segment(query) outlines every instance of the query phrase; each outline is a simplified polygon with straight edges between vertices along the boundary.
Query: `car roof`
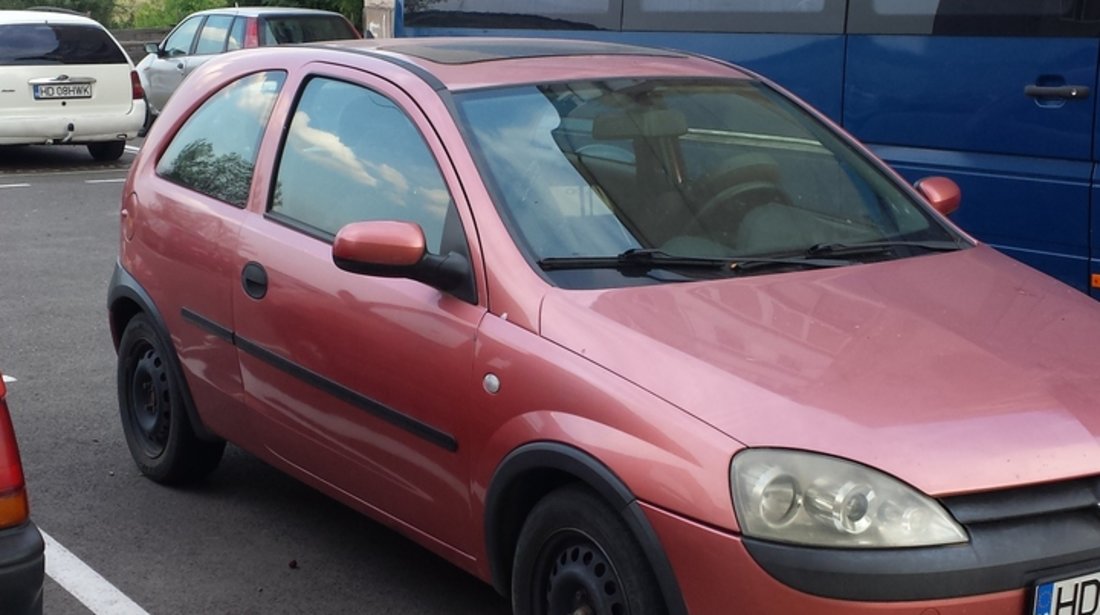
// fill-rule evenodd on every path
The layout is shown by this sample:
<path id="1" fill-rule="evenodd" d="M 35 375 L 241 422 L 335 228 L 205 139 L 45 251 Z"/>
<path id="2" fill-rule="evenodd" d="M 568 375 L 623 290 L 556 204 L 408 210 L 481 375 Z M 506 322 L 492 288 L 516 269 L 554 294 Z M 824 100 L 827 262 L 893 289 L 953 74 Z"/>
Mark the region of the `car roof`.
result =
<path id="1" fill-rule="evenodd" d="M 261 6 L 257 7 L 232 7 L 209 9 L 193 13 L 193 15 L 214 14 L 226 14 L 248 16 L 271 16 L 275 15 L 284 16 L 298 15 L 307 16 L 311 15 L 318 16 L 343 16 L 338 13 L 330 11 L 315 9 L 291 7 Z"/>
<path id="2" fill-rule="evenodd" d="M 63 24 L 88 25 L 103 27 L 98 22 L 88 17 L 63 12 L 26 10 L 0 10 L 0 25 L 48 23 Z"/>
<path id="3" fill-rule="evenodd" d="M 327 41 L 309 46 L 384 57 L 412 69 L 439 89 L 459 90 L 573 79 L 624 76 L 712 76 L 745 78 L 751 76 L 729 64 L 681 51 L 594 41 L 565 39 L 481 37 L 425 37 L 418 38 L 374 39 Z"/>

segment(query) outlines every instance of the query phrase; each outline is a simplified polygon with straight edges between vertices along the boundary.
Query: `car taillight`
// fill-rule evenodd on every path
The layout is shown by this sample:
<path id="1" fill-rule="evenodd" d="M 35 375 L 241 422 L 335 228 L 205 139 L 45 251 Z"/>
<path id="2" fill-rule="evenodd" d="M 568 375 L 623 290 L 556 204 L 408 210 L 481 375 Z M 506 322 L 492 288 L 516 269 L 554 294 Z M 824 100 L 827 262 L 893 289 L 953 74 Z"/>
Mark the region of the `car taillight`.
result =
<path id="1" fill-rule="evenodd" d="M 132 70 L 130 74 L 132 87 L 132 100 L 140 100 L 144 98 L 145 94 L 139 77 L 136 71 Z"/>
<path id="2" fill-rule="evenodd" d="M 245 48 L 259 47 L 259 34 L 258 19 L 252 18 L 253 19 L 248 19 L 246 29 L 244 45 Z"/>
<path id="3" fill-rule="evenodd" d="M 29 507 L 25 489 L 24 476 L 11 419 L 5 399 L 6 387 L 0 377 L 0 528 L 11 527 L 24 523 L 29 518 Z"/>

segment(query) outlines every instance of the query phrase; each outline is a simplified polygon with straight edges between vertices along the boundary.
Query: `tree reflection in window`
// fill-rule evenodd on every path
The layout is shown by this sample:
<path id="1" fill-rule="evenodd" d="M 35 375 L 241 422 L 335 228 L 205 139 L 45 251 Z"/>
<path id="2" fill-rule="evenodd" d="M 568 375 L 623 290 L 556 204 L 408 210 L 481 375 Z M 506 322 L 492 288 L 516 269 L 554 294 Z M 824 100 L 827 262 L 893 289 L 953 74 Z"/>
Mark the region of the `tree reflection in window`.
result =
<path id="1" fill-rule="evenodd" d="M 173 167 L 166 175 L 167 178 L 207 195 L 214 196 L 228 203 L 242 207 L 246 204 L 252 176 L 253 162 L 244 159 L 238 152 L 216 155 L 212 144 L 207 139 L 200 139 L 187 144 L 175 159 Z"/>
<path id="2" fill-rule="evenodd" d="M 167 148 L 157 168 L 157 173 L 164 178 L 235 206 L 244 207 L 247 201 L 260 139 L 285 76 L 283 72 L 267 72 L 247 76 L 225 87 L 206 102 L 190 117 Z"/>

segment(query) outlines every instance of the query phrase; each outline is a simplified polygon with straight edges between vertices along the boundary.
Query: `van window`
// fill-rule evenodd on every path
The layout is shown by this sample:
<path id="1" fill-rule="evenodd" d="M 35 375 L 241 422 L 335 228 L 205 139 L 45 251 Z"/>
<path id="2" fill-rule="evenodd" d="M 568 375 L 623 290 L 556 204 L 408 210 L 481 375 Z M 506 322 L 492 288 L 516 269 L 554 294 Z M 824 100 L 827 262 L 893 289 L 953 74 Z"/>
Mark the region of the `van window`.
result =
<path id="1" fill-rule="evenodd" d="M 623 0 L 558 0 L 551 2 L 534 0 L 407 0 L 405 4 L 404 23 L 405 27 L 490 28 L 538 29 L 576 29 L 585 30 L 600 29 L 619 30 Z"/>
<path id="2" fill-rule="evenodd" d="M 629 30 L 799 33 L 842 33 L 844 28 L 845 0 L 625 0 L 622 29 Z"/>
<path id="3" fill-rule="evenodd" d="M 1094 36 L 1100 33 L 1100 22 L 1088 17 L 1085 0 L 850 0 L 848 33 L 857 34 L 895 34 L 1014 37 L 1025 36 Z"/>

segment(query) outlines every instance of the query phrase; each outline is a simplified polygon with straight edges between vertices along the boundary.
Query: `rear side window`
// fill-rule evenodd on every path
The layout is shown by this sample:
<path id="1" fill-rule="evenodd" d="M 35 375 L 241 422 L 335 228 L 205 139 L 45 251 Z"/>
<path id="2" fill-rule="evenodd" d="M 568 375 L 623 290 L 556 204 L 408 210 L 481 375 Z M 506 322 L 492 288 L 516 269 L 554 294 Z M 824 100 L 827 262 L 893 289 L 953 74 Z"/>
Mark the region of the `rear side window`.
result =
<path id="1" fill-rule="evenodd" d="M 239 207 L 244 207 L 247 201 L 260 140 L 275 101 L 285 79 L 285 73 L 277 70 L 247 76 L 227 86 L 204 103 L 186 122 L 169 144 L 156 168 L 157 174 L 173 182 Z"/>
<path id="2" fill-rule="evenodd" d="M 207 18 L 201 29 L 195 51 L 195 55 L 212 54 L 220 53 L 225 50 L 228 31 L 233 19 L 231 15 L 212 15 Z"/>
<path id="3" fill-rule="evenodd" d="M 101 27 L 90 25 L 62 24 L 14 24 L 0 26 L 0 65 L 106 64 L 127 64 L 127 59 L 122 50 Z"/>
<path id="4" fill-rule="evenodd" d="M 337 15 L 329 16 L 325 15 L 315 16 L 284 16 L 263 18 L 261 28 L 261 45 L 269 45 L 303 43 L 331 40 L 358 38 L 358 35 L 348 21 Z"/>

